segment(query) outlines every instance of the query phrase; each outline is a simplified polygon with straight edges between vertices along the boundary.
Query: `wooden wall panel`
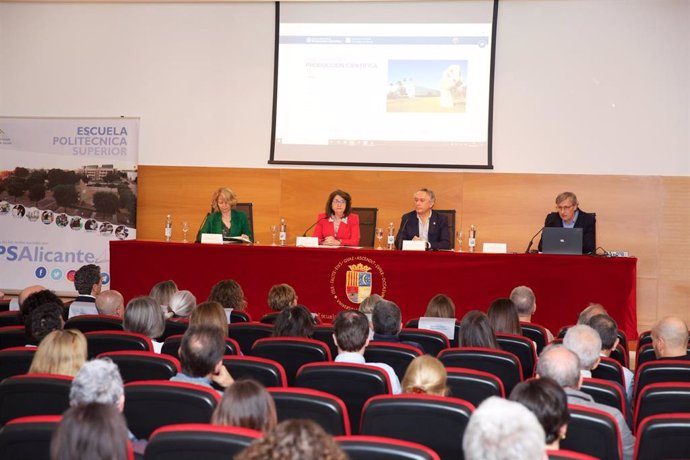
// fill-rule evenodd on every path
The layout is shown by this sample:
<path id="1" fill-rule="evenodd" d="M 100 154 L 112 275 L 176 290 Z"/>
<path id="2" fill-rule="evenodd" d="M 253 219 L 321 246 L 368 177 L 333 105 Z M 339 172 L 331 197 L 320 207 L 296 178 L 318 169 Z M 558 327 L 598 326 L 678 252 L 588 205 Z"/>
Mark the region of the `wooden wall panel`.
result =
<path id="1" fill-rule="evenodd" d="M 139 238 L 161 240 L 166 213 L 172 213 L 174 221 L 174 240 L 181 241 L 180 223 L 186 219 L 195 233 L 209 207 L 212 191 L 219 186 L 228 186 L 238 194 L 240 201 L 251 201 L 254 205 L 255 236 L 259 244 L 271 244 L 270 225 L 278 223 L 281 216 L 287 219 L 289 241 L 303 233 L 316 219 L 317 214 L 323 210 L 328 194 L 338 187 L 351 193 L 354 206 L 371 206 L 379 208 L 378 226 L 385 227 L 392 221 L 397 230 L 401 214 L 412 209 L 412 195 L 419 187 L 429 187 L 437 193 L 437 208 L 458 210 L 456 225 L 465 231 L 464 248 L 467 248 L 467 230 L 472 223 L 478 228 L 478 242 L 505 242 L 510 252 L 524 252 L 530 237 L 543 225 L 545 214 L 555 208 L 554 198 L 559 191 L 570 190 L 577 193 L 582 209 L 598 213 L 597 243 L 608 250 L 626 250 L 638 258 L 638 327 L 647 330 L 655 320 L 667 314 L 678 314 L 690 323 L 690 239 L 687 235 L 690 227 L 690 178 L 680 177 L 521 174 L 340 170 L 205 168 L 189 167 L 140 166 L 139 171 L 139 204 L 137 233 Z M 571 289 L 587 289 L 580 285 Z"/>

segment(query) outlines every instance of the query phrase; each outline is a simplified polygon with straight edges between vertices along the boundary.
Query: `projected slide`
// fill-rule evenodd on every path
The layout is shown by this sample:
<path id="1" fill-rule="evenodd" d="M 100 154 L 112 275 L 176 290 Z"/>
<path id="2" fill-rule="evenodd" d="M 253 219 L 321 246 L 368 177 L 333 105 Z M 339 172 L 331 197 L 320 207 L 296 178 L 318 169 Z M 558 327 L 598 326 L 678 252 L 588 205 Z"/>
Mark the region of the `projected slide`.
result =
<path id="1" fill-rule="evenodd" d="M 491 23 L 453 24 L 352 24 L 280 23 L 276 118 L 273 162 L 379 164 L 419 166 L 488 166 L 488 131 L 491 55 Z"/>

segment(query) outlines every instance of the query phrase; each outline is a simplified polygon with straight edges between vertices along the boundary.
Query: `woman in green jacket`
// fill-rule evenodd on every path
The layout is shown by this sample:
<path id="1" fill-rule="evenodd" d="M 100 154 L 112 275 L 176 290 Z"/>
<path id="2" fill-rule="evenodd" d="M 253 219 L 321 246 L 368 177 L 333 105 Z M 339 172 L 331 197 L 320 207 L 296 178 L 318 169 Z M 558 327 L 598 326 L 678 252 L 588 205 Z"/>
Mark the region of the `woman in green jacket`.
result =
<path id="1" fill-rule="evenodd" d="M 227 188 L 220 188 L 213 193 L 212 202 L 213 211 L 206 219 L 199 233 L 203 233 L 222 234 L 224 238 L 231 237 L 241 237 L 246 239 L 251 242 L 253 239 L 247 216 L 242 212 L 233 209 L 237 202 L 237 198 L 234 192 Z"/>

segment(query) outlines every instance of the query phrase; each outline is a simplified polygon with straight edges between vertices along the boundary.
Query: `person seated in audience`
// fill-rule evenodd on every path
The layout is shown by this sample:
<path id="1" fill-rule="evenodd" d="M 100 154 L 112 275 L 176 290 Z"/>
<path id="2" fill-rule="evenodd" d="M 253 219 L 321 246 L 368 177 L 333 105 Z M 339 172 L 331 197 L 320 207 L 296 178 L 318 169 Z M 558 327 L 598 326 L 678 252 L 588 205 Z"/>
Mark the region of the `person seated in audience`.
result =
<path id="1" fill-rule="evenodd" d="M 268 293 L 268 305 L 271 310 L 275 312 L 279 312 L 289 307 L 297 305 L 297 296 L 295 291 L 289 284 L 279 284 L 271 287 Z"/>
<path id="2" fill-rule="evenodd" d="M 532 317 L 535 313 L 537 308 L 536 299 L 535 295 L 532 289 L 526 286 L 517 286 L 511 291 L 510 298 L 517 310 L 520 322 L 532 322 Z M 554 336 L 550 330 L 545 328 L 547 335 L 546 339 L 547 343 L 553 341 Z"/>
<path id="3" fill-rule="evenodd" d="M 436 294 L 429 302 L 423 316 L 427 317 L 450 318 L 455 318 L 456 312 L 456 308 L 454 303 L 451 298 L 443 294 Z"/>
<path id="4" fill-rule="evenodd" d="M 544 431 L 534 414 L 521 404 L 494 396 L 483 401 L 472 414 L 466 428 L 462 442 L 465 460 L 544 460 L 545 454 Z"/>
<path id="5" fill-rule="evenodd" d="M 73 379 L 70 389 L 69 398 L 70 407 L 77 407 L 96 403 L 114 407 L 120 413 L 124 411 L 125 398 L 123 381 L 118 366 L 109 359 L 94 359 L 85 363 Z M 133 444 L 134 451 L 143 455 L 147 442 L 143 440 L 139 440 L 126 428 L 127 437 Z"/>
<path id="6" fill-rule="evenodd" d="M 395 239 L 395 244 L 398 249 L 402 248 L 403 241 L 408 240 L 422 240 L 428 242 L 428 246 L 432 249 L 451 249 L 451 237 L 449 229 L 449 224 L 446 216 L 440 213 L 432 211 L 435 201 L 435 195 L 433 191 L 427 188 L 423 188 L 416 191 L 413 196 L 415 207 L 414 211 L 404 214 L 401 218 L 401 223 Z"/>
<path id="7" fill-rule="evenodd" d="M 347 456 L 329 434 L 324 431 L 322 427 L 313 421 L 305 419 L 289 419 L 278 424 L 261 438 L 254 441 L 245 449 L 235 456 L 235 460 L 347 460 Z"/>
<path id="8" fill-rule="evenodd" d="M 487 316 L 482 312 L 478 310 L 472 310 L 465 314 L 461 321 L 459 335 L 459 345 L 462 347 L 478 347 L 500 349 L 495 334 Z"/>
<path id="9" fill-rule="evenodd" d="M 588 324 L 589 320 L 594 316 L 601 314 L 609 314 L 606 310 L 603 305 L 596 303 L 590 303 L 578 316 L 577 324 Z"/>
<path id="10" fill-rule="evenodd" d="M 165 322 L 162 310 L 153 298 L 144 296 L 135 298 L 128 302 L 123 319 L 123 328 L 125 331 L 142 334 L 150 338 L 155 352 L 160 353 L 163 343 L 156 340 L 163 334 L 165 327 Z"/>
<path id="11" fill-rule="evenodd" d="M 115 290 L 107 290 L 101 292 L 96 298 L 95 303 L 98 314 L 104 315 L 117 316 L 121 318 L 123 317 L 125 308 L 124 299 L 121 293 Z"/>
<path id="12" fill-rule="evenodd" d="M 605 314 L 600 314 L 592 317 L 589 321 L 588 325 L 594 329 L 599 335 L 602 344 L 600 356 L 610 357 L 611 353 L 616 349 L 620 341 L 617 334 L 618 332 L 617 324 L 613 318 Z M 632 403 L 632 398 L 634 378 L 634 374 L 628 368 L 623 366 L 623 374 L 625 386 L 624 390 L 626 397 L 626 404 L 629 409 Z"/>
<path id="13" fill-rule="evenodd" d="M 360 303 L 358 310 L 366 315 L 369 322 L 370 333 L 369 334 L 369 339 L 373 341 L 373 333 L 374 335 L 372 320 L 372 316 L 374 307 L 376 303 L 384 299 L 380 295 L 373 293 Z"/>
<path id="14" fill-rule="evenodd" d="M 618 426 L 619 434 L 622 444 L 624 456 L 626 460 L 632 459 L 635 444 L 635 440 L 620 410 L 604 404 L 598 403 L 588 394 L 580 390 L 583 379 L 580 369 L 580 364 L 578 356 L 563 345 L 553 344 L 545 347 L 538 359 L 536 373 L 538 378 L 548 377 L 552 379 L 564 389 L 569 404 L 575 404 L 593 408 L 606 412 L 613 416 Z"/>
<path id="15" fill-rule="evenodd" d="M 269 392 L 259 383 L 251 379 L 239 379 L 226 389 L 220 402 L 214 411 L 210 422 L 215 425 L 244 427 L 260 431 L 265 433 L 273 429 L 277 423 L 276 407 L 273 399 Z"/>
<path id="16" fill-rule="evenodd" d="M 578 200 L 575 194 L 571 192 L 562 192 L 557 196 L 555 201 L 558 212 L 552 212 L 547 215 L 545 219 L 544 227 L 582 228 L 582 250 L 583 254 L 587 254 L 594 253 L 596 249 L 596 214 L 585 212 L 579 208 Z M 542 251 L 542 239 L 540 238 L 538 249 Z"/>
<path id="17" fill-rule="evenodd" d="M 32 292 L 21 300 L 21 293 L 20 296 L 21 301 L 20 308 L 20 313 L 28 337 L 30 334 L 30 319 L 32 311 L 43 304 L 50 303 L 54 303 L 60 305 L 62 309 L 64 318 L 64 312 L 65 310 L 63 301 L 54 293 L 51 291 L 46 289 L 42 289 L 37 291 Z"/>
<path id="18" fill-rule="evenodd" d="M 46 335 L 38 347 L 34 355 L 28 374 L 52 374 L 65 375 L 74 377 L 86 361 L 87 357 L 87 344 L 85 336 L 78 330 L 69 329 L 67 330 L 55 330 Z"/>
<path id="19" fill-rule="evenodd" d="M 506 334 L 521 335 L 522 331 L 519 320 L 516 307 L 509 298 L 498 298 L 492 302 L 488 310 L 487 316 L 492 327 L 497 335 L 499 333 Z"/>
<path id="20" fill-rule="evenodd" d="M 230 188 L 220 187 L 213 193 L 211 205 L 213 212 L 208 215 L 197 235 L 196 241 L 201 241 L 201 234 L 205 233 L 218 234 L 223 235 L 223 238 L 240 237 L 247 241 L 251 242 L 253 239 L 251 228 L 246 214 L 235 209 L 237 202 L 237 195 Z"/>
<path id="21" fill-rule="evenodd" d="M 16 299 L 16 306 L 13 301 L 10 302 L 9 311 L 19 311 L 21 315 L 25 314 L 23 304 L 26 299 L 31 295 L 38 292 L 47 290 L 47 288 L 43 286 L 39 285 L 32 285 L 25 288 L 21 291 Z"/>
<path id="22" fill-rule="evenodd" d="M 369 330 L 368 321 L 365 315 L 361 312 L 357 310 L 343 310 L 337 314 L 334 323 L 334 331 L 333 338 L 338 350 L 338 354 L 334 361 L 348 363 L 363 364 L 379 368 L 385 371 L 388 375 L 393 394 L 399 394 L 401 390 L 400 382 L 392 367 L 384 363 L 377 363 L 367 362 L 364 358 L 364 352 L 369 342 Z"/>
<path id="23" fill-rule="evenodd" d="M 62 330 L 64 326 L 63 311 L 61 304 L 50 302 L 41 305 L 32 310 L 29 319 L 29 328 L 25 331 L 27 334 L 27 341 L 29 345 L 38 345 L 50 333 L 56 330 Z"/>
<path id="24" fill-rule="evenodd" d="M 225 349 L 225 341 L 221 330 L 215 326 L 205 325 L 190 325 L 182 339 L 179 351 L 180 362 L 182 371 L 169 380 L 174 381 L 191 383 L 213 388 L 212 382 L 225 389 L 232 385 L 234 380 L 223 364 L 223 353 Z"/>
<path id="25" fill-rule="evenodd" d="M 688 345 L 688 329 L 686 324 L 682 319 L 672 316 L 667 316 L 656 323 L 651 330 L 652 343 L 657 359 L 690 360 L 690 356 L 687 349 Z"/>
<path id="26" fill-rule="evenodd" d="M 568 349 L 577 355 L 580 365 L 580 369 L 583 377 L 591 378 L 591 370 L 597 367 L 600 361 L 601 341 L 599 334 L 593 329 L 586 325 L 577 325 L 568 329 L 563 340 L 563 345 Z"/>
<path id="27" fill-rule="evenodd" d="M 221 304 L 226 309 L 236 309 L 240 311 L 245 311 L 247 308 L 247 302 L 242 289 L 238 282 L 231 279 L 219 281 L 213 286 L 208 298 L 207 301 L 215 301 Z"/>
<path id="28" fill-rule="evenodd" d="M 50 451 L 52 460 L 124 460 L 129 459 L 127 431 L 125 420 L 122 414 L 114 407 L 108 404 L 91 403 L 70 408 L 64 413 L 60 422 L 52 437 Z"/>
<path id="29" fill-rule="evenodd" d="M 165 311 L 170 305 L 172 297 L 178 290 L 176 283 L 172 280 L 166 280 L 155 284 L 152 288 L 149 294 L 149 297 L 153 298 L 160 307 Z"/>
<path id="30" fill-rule="evenodd" d="M 82 303 L 94 305 L 96 296 L 101 292 L 102 286 L 102 279 L 100 267 L 94 264 L 89 264 L 81 267 L 75 272 L 74 279 L 74 285 L 78 295 L 72 304 Z"/>
<path id="31" fill-rule="evenodd" d="M 208 301 L 200 304 L 194 309 L 190 318 L 190 325 L 206 325 L 215 327 L 222 331 L 224 337 L 227 337 L 228 333 L 228 316 L 220 303 L 213 301 Z"/>
<path id="32" fill-rule="evenodd" d="M 359 246 L 360 238 L 359 216 L 351 211 L 351 197 L 349 193 L 341 190 L 335 190 L 329 196 L 325 205 L 325 212 L 320 214 L 314 229 L 313 236 L 318 238 L 320 245 L 329 246 Z"/>
<path id="33" fill-rule="evenodd" d="M 544 430 L 545 436 L 546 450 L 560 450 L 560 441 L 566 437 L 568 423 L 570 418 L 565 391 L 553 380 L 547 377 L 536 379 L 530 379 L 520 383 L 514 387 L 508 399 L 522 404 L 534 414 Z"/>
<path id="34" fill-rule="evenodd" d="M 296 305 L 283 310 L 279 314 L 274 324 L 273 337 L 294 337 L 311 338 L 313 334 L 313 317 L 307 308 L 302 305 Z"/>
<path id="35" fill-rule="evenodd" d="M 399 335 L 402 329 L 402 318 L 400 308 L 393 302 L 383 299 L 375 304 L 372 315 L 372 324 L 374 333 L 372 340 L 380 342 L 400 343 L 413 346 L 424 352 L 422 345 L 413 341 L 401 341 Z"/>
<path id="36" fill-rule="evenodd" d="M 402 390 L 404 393 L 425 394 L 444 396 L 448 395 L 449 391 L 447 384 L 447 372 L 445 366 L 436 358 L 429 355 L 422 355 L 412 360 L 409 365 L 402 380 Z"/>
<path id="37" fill-rule="evenodd" d="M 166 318 L 189 318 L 197 305 L 195 296 L 189 290 L 181 290 L 174 293 L 170 300 L 168 310 L 165 315 Z"/>

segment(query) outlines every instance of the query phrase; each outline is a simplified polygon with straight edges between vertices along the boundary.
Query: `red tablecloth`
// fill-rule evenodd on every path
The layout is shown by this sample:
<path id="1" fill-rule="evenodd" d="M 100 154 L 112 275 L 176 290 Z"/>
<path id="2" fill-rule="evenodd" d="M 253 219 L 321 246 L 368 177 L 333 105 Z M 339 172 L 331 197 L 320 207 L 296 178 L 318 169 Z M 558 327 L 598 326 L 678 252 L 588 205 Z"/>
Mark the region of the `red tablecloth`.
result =
<path id="1" fill-rule="evenodd" d="M 574 324 L 580 311 L 591 302 L 602 303 L 631 340 L 636 337 L 636 259 L 534 254 L 479 254 L 440 252 L 410 252 L 362 249 L 274 247 L 269 246 L 209 245 L 136 241 L 112 241 L 110 245 L 111 288 L 121 291 L 127 301 L 136 295 L 147 295 L 153 285 L 162 280 L 173 279 L 180 289 L 192 290 L 199 302 L 206 300 L 212 286 L 220 279 L 236 279 L 241 285 L 248 300 L 250 313 L 256 320 L 267 312 L 267 293 L 273 284 L 288 283 L 296 289 L 300 302 L 329 320 L 343 308 L 357 308 L 348 298 L 346 285 L 349 279 L 351 292 L 364 291 L 370 278 L 372 292 L 381 294 L 400 305 L 405 320 L 421 316 L 430 298 L 438 293 L 445 293 L 455 301 L 458 319 L 471 309 L 487 310 L 491 301 L 498 297 L 507 297 L 514 286 L 527 285 L 534 290 L 537 300 L 537 313 L 532 319 L 555 332 L 562 326 Z"/>

